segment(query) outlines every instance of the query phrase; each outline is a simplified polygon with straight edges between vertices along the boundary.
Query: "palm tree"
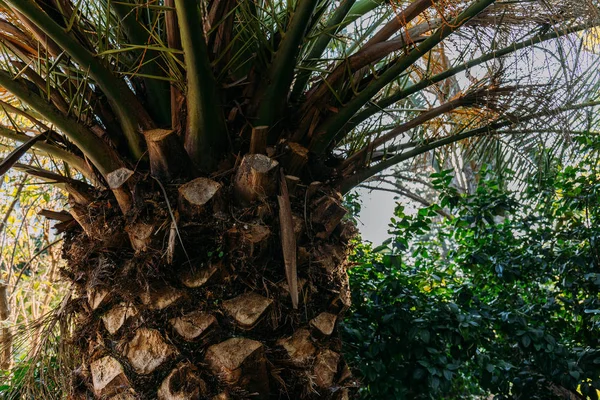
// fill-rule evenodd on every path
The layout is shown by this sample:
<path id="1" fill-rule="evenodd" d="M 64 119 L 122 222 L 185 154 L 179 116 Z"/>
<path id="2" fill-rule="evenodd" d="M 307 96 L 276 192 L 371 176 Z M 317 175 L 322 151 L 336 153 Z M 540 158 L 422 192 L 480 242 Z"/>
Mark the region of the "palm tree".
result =
<path id="1" fill-rule="evenodd" d="M 570 68 L 568 51 L 584 31 L 596 25 L 593 4 L 574 0 L 523 2 L 487 0 L 422 0 L 406 1 L 360 0 L 237 1 L 229 0 L 1 0 L 0 28 L 2 107 L 5 113 L 0 135 L 23 144 L 5 158 L 0 173 L 13 166 L 62 187 L 69 193 L 68 218 L 61 212 L 57 229 L 64 234 L 65 275 L 75 292 L 62 306 L 74 316 L 76 330 L 68 343 L 77 351 L 80 368 L 74 370 L 68 398 L 158 399 L 299 398 L 348 398 L 356 384 L 342 356 L 337 324 L 349 304 L 346 255 L 355 230 L 345 219 L 340 194 L 395 164 L 455 142 L 488 137 L 509 137 L 511 128 L 545 117 L 558 121 L 562 115 L 597 104 L 586 97 L 594 83 L 579 65 Z M 525 56 L 525 49 L 554 45 L 560 72 L 544 76 L 506 74 L 509 55 Z M 451 135 L 420 128 L 429 124 L 446 124 L 446 116 L 471 110 Z M 28 150 L 54 159 L 52 171 L 16 163 Z M 421 110 L 414 107 L 415 95 L 430 99 L 432 105 Z M 467 82 L 459 92 L 449 90 L 455 80 Z M 427 93 L 433 88 L 446 94 L 432 100 Z"/>

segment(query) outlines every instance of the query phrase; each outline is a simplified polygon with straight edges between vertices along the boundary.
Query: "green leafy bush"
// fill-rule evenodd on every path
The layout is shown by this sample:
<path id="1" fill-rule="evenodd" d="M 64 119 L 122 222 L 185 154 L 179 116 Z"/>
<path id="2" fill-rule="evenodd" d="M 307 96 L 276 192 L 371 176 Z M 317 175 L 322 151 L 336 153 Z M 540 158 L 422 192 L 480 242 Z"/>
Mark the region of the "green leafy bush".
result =
<path id="1" fill-rule="evenodd" d="M 589 140 L 581 145 L 581 162 L 574 166 L 555 166 L 554 173 L 540 177 L 522 193 L 508 193 L 490 172 L 482 171 L 476 195 L 462 196 L 450 186 L 451 172 L 447 171 L 432 175 L 433 183 L 441 193 L 440 203 L 408 216 L 399 205 L 390 224 L 392 239 L 374 250 L 367 244 L 359 245 L 353 259 L 358 265 L 352 269 L 353 311 L 344 324 L 349 356 L 362 378 L 364 398 L 375 399 L 467 399 L 494 394 L 496 399 L 542 399 L 586 397 L 597 400 L 600 387 L 600 248 L 600 167 L 598 163 L 598 144 Z M 436 209 L 441 206 L 450 209 L 455 217 L 440 222 Z"/>

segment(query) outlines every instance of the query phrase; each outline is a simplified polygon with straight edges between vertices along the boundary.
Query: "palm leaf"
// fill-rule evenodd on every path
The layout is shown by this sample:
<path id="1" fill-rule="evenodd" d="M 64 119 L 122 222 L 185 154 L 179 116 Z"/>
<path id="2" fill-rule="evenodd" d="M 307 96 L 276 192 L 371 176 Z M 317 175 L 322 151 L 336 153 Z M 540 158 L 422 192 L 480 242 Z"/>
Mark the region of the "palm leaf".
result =
<path id="1" fill-rule="evenodd" d="M 336 173 L 338 182 L 347 182 L 350 176 L 367 177 L 403 159 L 393 152 L 407 142 L 418 143 L 408 154 L 422 153 L 436 140 L 479 129 L 502 120 L 540 114 L 530 109 L 551 108 L 545 93 L 554 93 L 555 107 L 588 104 L 597 82 L 595 72 L 585 69 L 583 46 L 575 45 L 577 34 L 599 24 L 592 4 L 570 0 L 554 0 L 540 4 L 486 0 L 460 0 L 437 4 L 426 0 L 392 6 L 384 2 L 368 0 L 334 2 L 305 0 L 297 2 L 261 1 L 238 3 L 226 0 L 213 1 L 182 11 L 186 1 L 155 3 L 135 0 L 111 1 L 69 1 L 5 0 L 0 26 L 0 84 L 26 104 L 24 111 L 46 125 L 52 124 L 105 176 L 118 168 L 148 165 L 143 132 L 158 126 L 177 129 L 195 165 L 208 173 L 217 173 L 221 161 L 247 149 L 251 125 L 271 125 L 269 145 L 292 140 L 309 147 L 314 159 L 349 158 Z M 544 60 L 544 66 L 554 73 L 539 80 L 532 69 L 519 80 L 509 74 L 512 67 L 529 68 L 531 51 L 555 53 Z M 492 157 L 482 150 L 492 142 L 471 139 L 465 143 L 469 157 Z M 475 104 L 465 104 L 468 93 L 500 92 L 516 85 L 523 89 L 497 96 L 480 97 Z M 500 146 L 506 155 L 510 146 L 503 142 Z M 559 51 L 549 51 L 548 43 Z M 542 85 L 548 89 L 528 89 Z"/>
<path id="2" fill-rule="evenodd" d="M 33 137 L 15 149 L 6 157 L 0 162 L 0 177 L 2 176 L 16 164 L 26 152 L 38 142 L 42 139 L 44 139 L 47 135 L 43 133 Z"/>

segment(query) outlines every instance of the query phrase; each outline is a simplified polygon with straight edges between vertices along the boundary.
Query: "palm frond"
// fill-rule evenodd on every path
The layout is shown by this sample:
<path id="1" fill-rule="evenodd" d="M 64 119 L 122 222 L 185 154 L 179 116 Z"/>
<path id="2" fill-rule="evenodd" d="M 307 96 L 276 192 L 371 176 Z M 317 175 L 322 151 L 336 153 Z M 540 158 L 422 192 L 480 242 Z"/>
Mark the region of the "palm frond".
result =
<path id="1" fill-rule="evenodd" d="M 38 142 L 63 160 L 72 152 L 76 168 L 85 170 L 85 156 L 102 177 L 121 167 L 149 169 L 150 161 L 143 133 L 158 127 L 176 131 L 193 161 L 184 170 L 214 174 L 234 162 L 232 155 L 247 152 L 252 126 L 270 125 L 269 147 L 292 141 L 310 149 L 310 157 L 328 164 L 341 157 L 347 160 L 330 172 L 328 179 L 347 183 L 380 171 L 409 154 L 421 154 L 440 140 L 459 140 L 464 133 L 535 115 L 534 121 L 543 119 L 542 109 L 554 110 L 591 102 L 598 80 L 579 34 L 599 25 L 598 8 L 589 1 L 551 0 L 540 2 L 502 2 L 491 0 L 397 1 L 264 1 L 236 2 L 229 0 L 198 2 L 177 1 L 3 0 L 0 21 L 0 84 L 21 102 L 8 102 L 34 119 L 66 136 L 73 147 L 66 149 Z M 476 149 L 492 142 L 472 139 L 464 142 L 473 157 L 487 154 Z M 412 149 L 401 157 L 394 149 Z"/>

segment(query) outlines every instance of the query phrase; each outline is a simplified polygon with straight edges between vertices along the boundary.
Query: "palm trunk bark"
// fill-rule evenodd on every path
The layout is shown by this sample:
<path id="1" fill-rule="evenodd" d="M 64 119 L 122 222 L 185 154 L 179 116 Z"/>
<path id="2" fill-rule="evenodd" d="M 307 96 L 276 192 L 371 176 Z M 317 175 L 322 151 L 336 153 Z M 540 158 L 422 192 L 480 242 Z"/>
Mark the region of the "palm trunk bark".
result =
<path id="1" fill-rule="evenodd" d="M 136 205 L 126 221 L 117 213 L 118 207 L 101 194 L 86 207 L 87 235 L 79 227 L 67 233 L 64 254 L 68 262 L 67 275 L 80 292 L 74 307 L 79 311 L 79 327 L 76 339 L 84 359 L 73 385 L 72 398 L 154 399 L 346 399 L 355 383 L 342 356 L 337 323 L 349 305 L 346 257 L 354 227 L 342 220 L 345 213 L 339 193 L 317 182 L 307 186 L 297 185 L 288 193 L 281 193 L 279 163 L 261 154 L 247 155 L 236 172 L 218 182 L 200 177 L 184 184 L 165 186 L 163 192 L 155 180 L 135 182 Z M 290 270 L 289 250 L 284 256 L 282 242 L 289 249 L 289 231 L 295 239 L 296 271 Z M 281 196 L 288 196 L 292 219 L 280 217 Z M 292 301 L 297 286 L 297 304 Z"/>

